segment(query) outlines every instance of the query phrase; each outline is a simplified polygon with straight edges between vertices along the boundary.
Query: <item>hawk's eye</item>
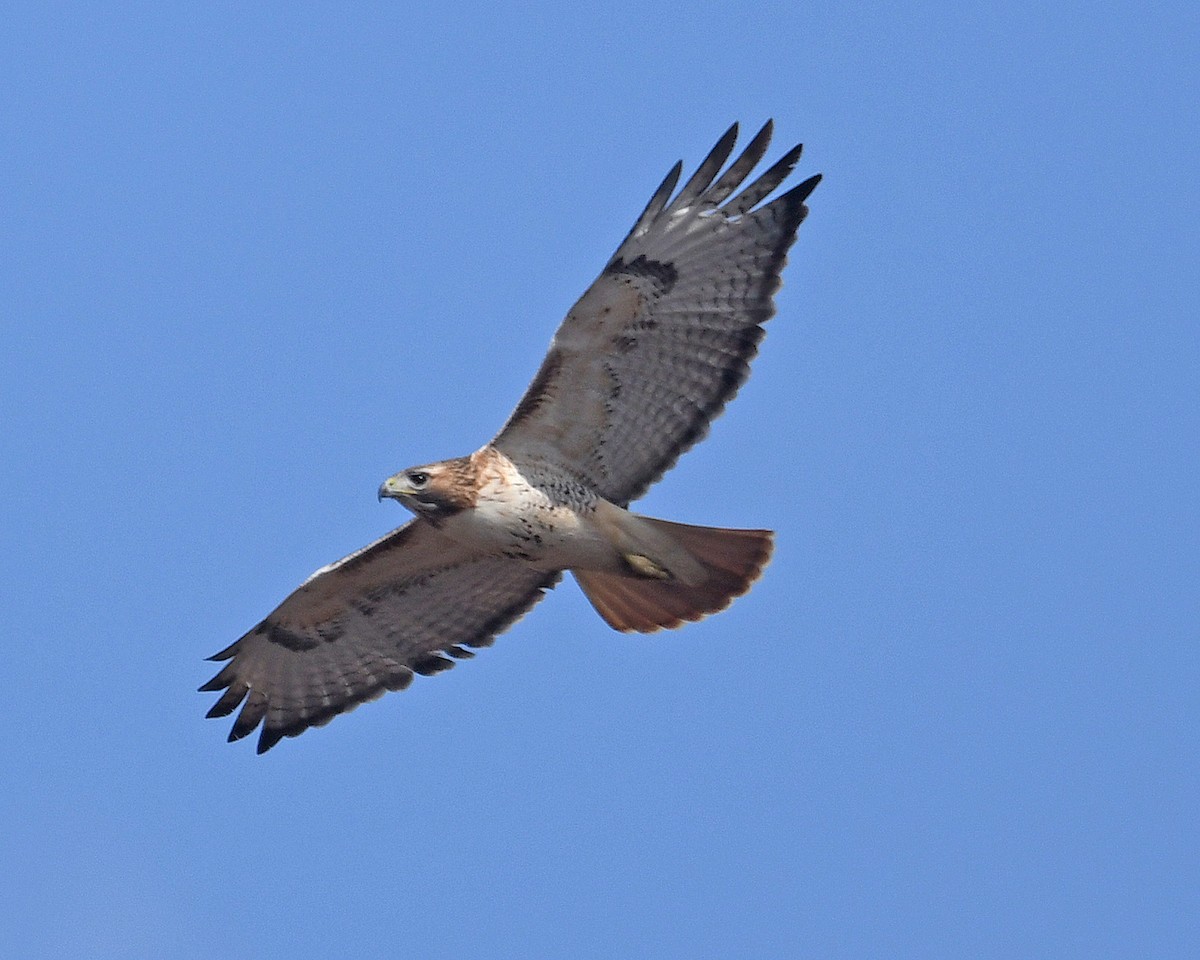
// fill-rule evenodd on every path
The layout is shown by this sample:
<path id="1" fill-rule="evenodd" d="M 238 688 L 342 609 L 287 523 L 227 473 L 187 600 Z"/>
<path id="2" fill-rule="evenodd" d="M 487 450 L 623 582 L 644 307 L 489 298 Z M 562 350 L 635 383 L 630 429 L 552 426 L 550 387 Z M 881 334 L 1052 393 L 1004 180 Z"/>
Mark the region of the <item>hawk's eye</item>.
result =
<path id="1" fill-rule="evenodd" d="M 409 480 L 413 487 L 418 488 L 425 486 L 429 479 L 429 474 L 422 471 L 414 471 L 407 474 Z"/>

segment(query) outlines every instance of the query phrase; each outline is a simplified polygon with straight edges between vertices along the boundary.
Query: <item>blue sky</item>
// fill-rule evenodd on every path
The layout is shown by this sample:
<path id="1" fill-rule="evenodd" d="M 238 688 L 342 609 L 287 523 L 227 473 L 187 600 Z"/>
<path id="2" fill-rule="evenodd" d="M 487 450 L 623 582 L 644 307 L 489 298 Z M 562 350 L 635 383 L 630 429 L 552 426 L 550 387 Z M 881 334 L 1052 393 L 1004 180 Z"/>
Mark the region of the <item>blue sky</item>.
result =
<path id="1" fill-rule="evenodd" d="M 1193 4 L 670 4 L 644 1 L 597 6 L 458 4 L 451 14 L 393 4 L 15 4 L 0 38 L 0 356 L 5 675 L 0 756 L 0 938 L 21 958 L 572 957 L 1185 957 L 1200 942 L 1199 579 L 1198 15 Z M 752 379 L 711 433 L 639 506 L 687 522 L 776 528 L 777 558 L 750 595 L 708 622 L 649 638 L 613 634 L 568 583 L 477 659 L 255 757 L 251 743 L 224 744 L 228 723 L 204 721 L 206 657 L 242 634 L 310 572 L 401 523 L 403 511 L 374 497 L 379 481 L 402 466 L 472 451 L 498 428 L 536 368 L 557 321 L 598 271 L 673 161 L 695 164 L 734 118 L 753 129 L 773 116 L 773 156 L 804 140 L 801 174 L 823 173 Z"/>

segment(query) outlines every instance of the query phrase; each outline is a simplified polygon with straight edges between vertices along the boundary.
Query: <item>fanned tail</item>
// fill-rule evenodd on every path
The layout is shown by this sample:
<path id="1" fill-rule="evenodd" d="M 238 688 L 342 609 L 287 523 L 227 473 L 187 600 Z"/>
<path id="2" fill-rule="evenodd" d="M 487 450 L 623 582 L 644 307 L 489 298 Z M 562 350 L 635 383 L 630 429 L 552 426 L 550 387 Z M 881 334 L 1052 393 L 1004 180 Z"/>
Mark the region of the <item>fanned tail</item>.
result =
<path id="1" fill-rule="evenodd" d="M 737 597 L 745 593 L 759 576 L 769 560 L 773 549 L 772 531 L 716 528 L 687 525 L 644 517 L 637 517 L 682 547 L 703 567 L 705 576 L 695 583 L 685 583 L 680 580 L 582 570 L 572 571 L 588 599 L 607 623 L 620 632 L 650 632 L 677 627 L 688 621 L 695 621 L 724 609 Z"/>

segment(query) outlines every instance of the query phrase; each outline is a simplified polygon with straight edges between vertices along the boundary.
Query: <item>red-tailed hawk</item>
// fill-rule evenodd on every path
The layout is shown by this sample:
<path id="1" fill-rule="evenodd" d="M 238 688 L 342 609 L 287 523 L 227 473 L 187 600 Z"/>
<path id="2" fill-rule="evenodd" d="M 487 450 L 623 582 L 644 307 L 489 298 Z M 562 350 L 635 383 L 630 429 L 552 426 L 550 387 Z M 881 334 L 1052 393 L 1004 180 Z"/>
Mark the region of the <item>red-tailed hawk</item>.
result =
<path id="1" fill-rule="evenodd" d="M 417 518 L 361 550 L 314 573 L 256 628 L 210 659 L 229 662 L 201 691 L 225 691 L 207 716 L 223 717 L 242 706 L 228 739 L 240 740 L 262 724 L 258 753 L 391 690 L 407 688 L 416 673 L 432 675 L 473 654 L 530 609 L 569 569 L 601 617 L 616 630 L 645 632 L 675 627 L 723 609 L 759 576 L 772 551 L 771 531 L 696 527 L 641 516 L 625 509 L 697 442 L 744 381 L 768 320 L 786 257 L 820 177 L 815 175 L 766 203 L 767 197 L 790 175 L 802 152 L 799 145 L 736 194 L 766 152 L 772 129 L 770 121 L 722 174 L 738 135 L 735 123 L 676 195 L 681 163 L 672 169 L 596 281 L 568 313 L 530 387 L 497 437 L 470 456 L 411 468 L 384 481 L 378 495 L 398 500 Z"/>

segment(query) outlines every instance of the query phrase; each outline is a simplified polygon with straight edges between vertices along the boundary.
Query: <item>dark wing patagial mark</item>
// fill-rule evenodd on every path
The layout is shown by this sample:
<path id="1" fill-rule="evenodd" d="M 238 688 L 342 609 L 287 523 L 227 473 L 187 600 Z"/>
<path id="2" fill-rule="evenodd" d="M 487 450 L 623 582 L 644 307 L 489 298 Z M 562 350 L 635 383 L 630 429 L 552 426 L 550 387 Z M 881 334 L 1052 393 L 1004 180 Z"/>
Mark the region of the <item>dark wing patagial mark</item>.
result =
<path id="1" fill-rule="evenodd" d="M 796 145 L 756 179 L 746 182 L 767 151 L 773 126 L 769 121 L 722 173 L 721 169 L 732 155 L 738 128 L 732 125 L 673 198 L 681 167 L 674 166 L 592 287 L 576 303 L 554 337 L 554 376 L 565 386 L 561 391 L 531 390 L 493 443 L 507 455 L 547 458 L 589 481 L 604 498 L 622 505 L 639 496 L 703 436 L 745 379 L 769 318 L 786 255 L 807 212 L 805 201 L 821 178 L 816 175 L 772 200 L 770 196 L 794 170 L 802 149 Z"/>
<path id="2" fill-rule="evenodd" d="M 764 155 L 772 132 L 769 121 L 722 174 L 736 141 L 737 125 L 730 128 L 672 200 L 683 165 L 674 165 L 593 287 L 569 314 L 527 393 L 494 443 L 517 458 L 525 451 L 554 464 L 587 492 L 623 504 L 640 494 L 698 440 L 745 379 L 765 322 L 775 312 L 772 300 L 788 250 L 807 211 L 804 202 L 821 177 L 813 177 L 772 201 L 766 199 L 790 174 L 801 153 L 798 146 L 734 197 Z M 438 673 L 493 639 L 535 604 L 559 578 L 520 562 L 476 554 L 444 537 L 431 523 L 417 521 L 312 576 L 257 627 L 211 659 L 228 662 L 201 690 L 222 692 L 208 716 L 226 717 L 240 708 L 229 739 L 244 738 L 261 724 L 258 752 L 391 690 L 405 689 L 417 673 Z"/>
<path id="3" fill-rule="evenodd" d="M 295 736 L 387 691 L 407 688 L 416 673 L 432 676 L 473 655 L 468 648 L 485 646 L 536 603 L 559 577 L 521 564 L 475 555 L 444 538 L 431 526 L 419 520 L 314 575 L 252 631 L 210 659 L 229 662 L 200 690 L 223 693 L 207 715 L 224 718 L 242 706 L 228 739 L 244 738 L 262 723 L 257 752 L 263 753 L 285 736 Z"/>
<path id="4" fill-rule="evenodd" d="M 544 359 L 536 375 L 502 429 L 502 433 L 513 425 L 527 418 L 544 405 L 553 399 L 556 391 L 558 375 L 562 365 L 562 357 L 553 346 Z"/>
<path id="5" fill-rule="evenodd" d="M 709 314 L 704 303 L 695 308 L 698 327 L 694 335 L 702 337 L 701 355 L 721 358 L 710 366 L 706 383 L 696 384 L 690 394 L 675 401 L 671 410 L 691 409 L 686 420 L 675 419 L 674 434 L 658 434 L 659 447 L 646 438 L 632 452 L 620 440 L 637 434 L 636 428 L 614 429 L 600 456 L 610 481 L 604 485 L 604 495 L 618 504 L 625 504 L 639 497 L 678 461 L 679 457 L 707 435 L 711 422 L 718 416 L 749 376 L 750 364 L 766 331 L 762 326 L 775 312 L 773 297 L 781 284 L 781 273 L 799 226 L 809 212 L 805 202 L 822 178 L 813 176 L 764 206 L 747 213 L 785 178 L 797 161 L 801 149 L 798 145 L 761 177 L 719 211 L 727 215 L 732 206 L 738 220 L 727 220 L 733 232 L 745 221 L 747 231 L 759 224 L 763 235 L 749 264 L 738 268 L 736 252 L 732 250 L 727 261 L 732 272 L 723 282 L 733 285 L 742 322 L 737 324 L 727 311 L 720 314 L 722 325 L 718 328 L 709 327 Z M 650 311 L 651 317 L 665 316 L 655 333 L 667 340 L 663 328 L 672 320 L 686 327 L 686 312 L 669 313 L 672 297 L 666 295 Z M 636 370 L 631 373 L 644 389 L 625 392 L 634 423 L 639 419 L 639 410 L 647 406 L 645 383 Z M 693 360 L 686 350 L 679 350 L 684 370 Z M 681 281 L 676 296 L 685 297 L 687 284 Z M 741 180 L 718 185 L 733 191 Z M 734 300 L 734 294 L 724 293 L 725 300 Z M 681 274 L 687 264 L 679 264 Z"/>

